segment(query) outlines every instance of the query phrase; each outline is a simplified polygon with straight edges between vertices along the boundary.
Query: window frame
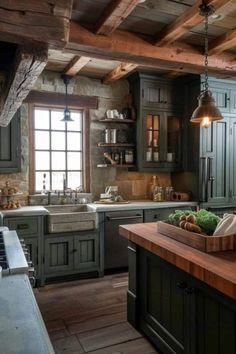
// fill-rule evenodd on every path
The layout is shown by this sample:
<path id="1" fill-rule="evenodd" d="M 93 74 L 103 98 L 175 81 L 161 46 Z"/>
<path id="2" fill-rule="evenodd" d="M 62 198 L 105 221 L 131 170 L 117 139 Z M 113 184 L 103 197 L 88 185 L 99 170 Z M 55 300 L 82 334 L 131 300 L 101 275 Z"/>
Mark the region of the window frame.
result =
<path id="1" fill-rule="evenodd" d="M 82 111 L 82 173 L 82 184 L 84 192 L 90 192 L 90 133 L 89 135 L 90 127 L 90 122 L 89 109 L 80 107 L 72 106 L 74 107 L 69 106 L 71 110 L 77 110 Z M 35 190 L 35 143 L 34 134 L 35 130 L 34 125 L 34 112 L 35 108 L 39 108 L 53 110 L 53 109 L 58 110 L 64 110 L 64 105 L 56 104 L 51 105 L 46 103 L 44 105 L 42 102 L 38 103 L 29 103 L 29 194 L 36 194 L 39 192 Z"/>

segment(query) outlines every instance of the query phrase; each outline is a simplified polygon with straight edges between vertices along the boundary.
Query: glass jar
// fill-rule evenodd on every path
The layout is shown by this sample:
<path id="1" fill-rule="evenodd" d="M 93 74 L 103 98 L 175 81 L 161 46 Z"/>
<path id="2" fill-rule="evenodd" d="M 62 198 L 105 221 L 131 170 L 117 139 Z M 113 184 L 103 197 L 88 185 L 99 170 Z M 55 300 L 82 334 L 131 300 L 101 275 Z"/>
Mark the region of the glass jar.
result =
<path id="1" fill-rule="evenodd" d="M 125 163 L 128 164 L 133 164 L 134 160 L 134 157 L 133 150 L 131 149 L 127 150 L 125 150 Z"/>
<path id="2" fill-rule="evenodd" d="M 157 202 L 161 202 L 164 201 L 164 192 L 162 187 L 156 185 L 153 190 L 153 201 Z"/>

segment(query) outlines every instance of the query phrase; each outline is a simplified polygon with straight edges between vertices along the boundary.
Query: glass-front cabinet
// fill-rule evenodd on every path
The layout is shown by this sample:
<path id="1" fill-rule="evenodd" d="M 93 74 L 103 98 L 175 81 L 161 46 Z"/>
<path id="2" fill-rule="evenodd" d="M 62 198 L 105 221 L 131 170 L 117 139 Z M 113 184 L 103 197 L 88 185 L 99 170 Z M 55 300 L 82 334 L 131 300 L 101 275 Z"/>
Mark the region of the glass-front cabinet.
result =
<path id="1" fill-rule="evenodd" d="M 181 159 L 181 140 L 181 116 L 172 112 L 163 112 L 144 110 L 143 113 L 143 155 L 142 159 L 144 169 L 158 167 L 162 169 L 174 170 L 179 167 Z"/>

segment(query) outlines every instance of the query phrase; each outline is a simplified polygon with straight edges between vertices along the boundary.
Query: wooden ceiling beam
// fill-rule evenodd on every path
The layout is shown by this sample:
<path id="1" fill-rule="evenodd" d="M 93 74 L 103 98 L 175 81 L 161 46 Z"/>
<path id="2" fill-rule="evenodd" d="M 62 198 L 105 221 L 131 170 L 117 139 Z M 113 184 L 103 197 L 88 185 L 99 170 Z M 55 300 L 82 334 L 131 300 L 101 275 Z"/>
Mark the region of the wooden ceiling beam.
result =
<path id="1" fill-rule="evenodd" d="M 204 17 L 199 14 L 199 6 L 202 1 L 198 0 L 194 5 L 187 10 L 172 23 L 166 27 L 159 33 L 157 35 L 153 43 L 158 46 L 162 46 L 171 44 L 179 38 L 185 33 L 204 21 Z M 217 10 L 224 6 L 232 0 L 208 0 L 207 3 L 214 6 L 215 10 Z"/>
<path id="2" fill-rule="evenodd" d="M 7 126 L 10 121 L 19 107 L 21 106 L 23 101 L 26 97 L 35 83 L 39 76 L 43 70 L 47 62 L 47 48 L 28 48 L 20 47 L 16 54 L 15 62 L 13 68 L 13 74 L 9 76 L 8 80 L 4 89 L 4 95 L 1 96 L 0 113 L 0 126 Z"/>
<path id="3" fill-rule="evenodd" d="M 49 47 L 63 48 L 68 40 L 69 32 L 69 28 L 72 8 L 73 0 L 39 0 L 10 0 L 1 0 L 0 9 L 0 40 L 6 41 L 19 44 L 24 44 L 26 40 L 35 41 L 42 43 L 47 43 Z"/>
<path id="4" fill-rule="evenodd" d="M 139 0 L 112 0 L 107 7 L 98 22 L 95 26 L 95 33 L 97 34 L 108 35 L 112 33 L 124 20 L 133 10 L 137 5 L 139 2 Z"/>
<path id="5" fill-rule="evenodd" d="M 218 54 L 222 52 L 231 48 L 236 45 L 236 29 L 229 31 L 222 35 L 216 38 L 212 41 L 209 44 L 209 53 L 210 55 L 214 54 Z"/>
<path id="6" fill-rule="evenodd" d="M 128 62 L 141 65 L 169 70 L 173 70 L 191 73 L 202 73 L 204 70 L 204 60 L 202 52 L 202 48 L 198 48 L 191 46 L 178 43 L 163 47 L 158 47 L 149 43 L 135 34 L 125 31 L 117 30 L 110 37 L 97 35 L 89 31 L 77 23 L 72 21 L 69 41 L 65 49 L 71 53 L 97 58 L 101 58 L 109 60 L 117 60 L 123 62 Z M 236 77 L 236 58 L 234 54 L 224 52 L 218 55 L 213 55 L 209 57 L 209 74 L 218 74 L 224 77 Z"/>
<path id="7" fill-rule="evenodd" d="M 103 82 L 104 84 L 108 84 L 122 78 L 123 77 L 133 70 L 138 67 L 138 64 L 128 63 L 121 63 L 114 69 L 110 72 L 104 77 Z"/>
<path id="8" fill-rule="evenodd" d="M 65 74 L 69 76 L 74 76 L 92 59 L 88 57 L 84 57 L 78 56 L 76 55 L 69 63 L 66 67 L 64 71 L 64 75 Z"/>

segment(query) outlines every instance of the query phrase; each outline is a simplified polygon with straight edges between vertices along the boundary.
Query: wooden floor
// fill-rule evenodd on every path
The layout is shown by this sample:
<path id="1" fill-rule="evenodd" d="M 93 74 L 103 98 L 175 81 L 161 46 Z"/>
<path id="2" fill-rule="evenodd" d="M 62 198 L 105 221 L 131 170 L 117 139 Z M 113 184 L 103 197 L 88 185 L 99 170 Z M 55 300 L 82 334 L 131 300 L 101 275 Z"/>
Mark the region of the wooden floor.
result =
<path id="1" fill-rule="evenodd" d="M 56 353 L 77 354 L 87 353 L 94 354 L 152 354 L 157 353 L 150 343 L 138 332 L 131 327 L 126 320 L 126 306 L 127 274 L 121 274 L 107 276 L 103 278 L 90 280 L 83 280 L 50 285 L 35 290 L 35 295 L 53 345 Z"/>

